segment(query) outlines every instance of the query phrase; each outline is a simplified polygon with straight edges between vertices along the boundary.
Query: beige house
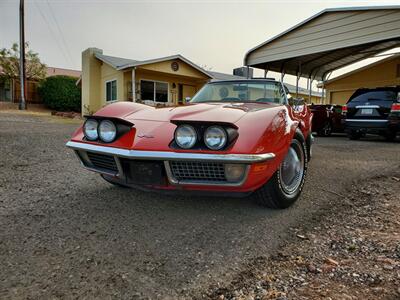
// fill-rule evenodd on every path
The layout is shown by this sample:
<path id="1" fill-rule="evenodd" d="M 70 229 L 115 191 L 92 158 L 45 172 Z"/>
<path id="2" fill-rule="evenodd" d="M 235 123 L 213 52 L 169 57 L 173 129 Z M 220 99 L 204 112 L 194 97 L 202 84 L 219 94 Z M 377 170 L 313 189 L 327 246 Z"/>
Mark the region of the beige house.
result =
<path id="1" fill-rule="evenodd" d="M 180 55 L 176 55 L 155 59 L 140 61 L 104 55 L 100 49 L 94 48 L 90 48 L 82 52 L 82 113 L 86 114 L 95 112 L 103 106 L 114 101 L 129 101 L 140 102 L 151 105 L 155 105 L 160 104 L 164 105 L 184 103 L 186 97 L 192 97 L 205 83 L 214 78 L 216 73 L 208 72 Z"/>
<path id="2" fill-rule="evenodd" d="M 353 93 L 360 88 L 371 88 L 400 85 L 400 55 L 397 54 L 355 70 L 329 80 L 323 84 L 319 84 L 320 87 L 324 87 L 326 90 L 326 103 L 335 104 L 345 104 Z"/>

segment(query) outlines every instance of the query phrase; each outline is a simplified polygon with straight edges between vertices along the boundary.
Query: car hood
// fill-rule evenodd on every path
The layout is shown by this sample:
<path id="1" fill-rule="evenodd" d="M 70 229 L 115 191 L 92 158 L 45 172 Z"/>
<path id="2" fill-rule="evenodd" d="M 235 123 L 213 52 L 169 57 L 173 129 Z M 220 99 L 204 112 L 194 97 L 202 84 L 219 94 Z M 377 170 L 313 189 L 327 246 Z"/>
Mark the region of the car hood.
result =
<path id="1" fill-rule="evenodd" d="M 244 103 L 201 103 L 197 104 L 189 104 L 184 106 L 157 108 L 149 107 L 148 108 L 133 112 L 123 117 L 133 123 L 137 120 L 142 120 L 159 122 L 182 121 L 212 122 L 231 123 L 235 123 L 248 113 L 251 112 L 267 109 L 276 106 L 272 104 Z"/>

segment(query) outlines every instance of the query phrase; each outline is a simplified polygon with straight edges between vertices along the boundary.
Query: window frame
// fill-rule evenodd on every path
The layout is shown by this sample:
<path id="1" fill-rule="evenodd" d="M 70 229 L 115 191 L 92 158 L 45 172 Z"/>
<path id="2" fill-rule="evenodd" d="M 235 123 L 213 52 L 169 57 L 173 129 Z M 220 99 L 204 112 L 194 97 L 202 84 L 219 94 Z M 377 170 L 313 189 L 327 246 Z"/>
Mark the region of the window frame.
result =
<path id="1" fill-rule="evenodd" d="M 148 99 L 142 99 L 141 95 L 142 93 L 142 81 L 154 82 L 153 95 L 153 103 L 157 104 L 170 103 L 170 86 L 169 82 L 157 80 L 142 78 L 141 78 L 139 82 L 140 82 L 140 93 L 141 101 L 146 101 L 144 100 L 152 101 Z M 155 100 L 156 96 L 156 83 L 162 83 L 167 84 L 167 102 L 158 102 Z"/>
<path id="2" fill-rule="evenodd" d="M 105 99 L 106 103 L 108 103 L 118 101 L 118 84 L 117 84 L 118 82 L 116 78 L 113 79 L 105 81 Z M 107 97 L 107 84 L 110 83 L 111 83 L 111 99 L 112 97 L 112 82 L 114 82 L 115 80 L 115 87 L 116 91 L 115 96 L 116 94 L 116 99 L 114 99 L 108 100 Z"/>

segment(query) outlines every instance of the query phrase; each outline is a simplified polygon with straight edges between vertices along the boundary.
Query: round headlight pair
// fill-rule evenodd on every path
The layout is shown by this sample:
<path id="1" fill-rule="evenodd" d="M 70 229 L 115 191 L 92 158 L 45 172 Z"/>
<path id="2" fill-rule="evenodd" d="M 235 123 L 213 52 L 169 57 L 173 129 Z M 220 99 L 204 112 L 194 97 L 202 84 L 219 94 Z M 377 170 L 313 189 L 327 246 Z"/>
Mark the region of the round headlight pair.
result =
<path id="1" fill-rule="evenodd" d="M 223 148 L 226 144 L 228 140 L 226 131 L 222 127 L 218 126 L 209 126 L 204 133 L 204 142 L 207 147 L 212 150 L 219 150 Z M 189 125 L 180 125 L 175 132 L 175 140 L 179 147 L 185 149 L 189 149 L 193 147 L 196 143 L 198 138 L 197 132 L 193 126 Z"/>
<path id="2" fill-rule="evenodd" d="M 84 125 L 83 130 L 86 138 L 91 141 L 96 140 L 99 138 L 104 142 L 108 143 L 113 141 L 116 137 L 117 131 L 117 129 L 115 125 L 112 121 L 108 120 L 103 120 L 99 123 L 97 120 L 93 119 L 87 119 Z"/>

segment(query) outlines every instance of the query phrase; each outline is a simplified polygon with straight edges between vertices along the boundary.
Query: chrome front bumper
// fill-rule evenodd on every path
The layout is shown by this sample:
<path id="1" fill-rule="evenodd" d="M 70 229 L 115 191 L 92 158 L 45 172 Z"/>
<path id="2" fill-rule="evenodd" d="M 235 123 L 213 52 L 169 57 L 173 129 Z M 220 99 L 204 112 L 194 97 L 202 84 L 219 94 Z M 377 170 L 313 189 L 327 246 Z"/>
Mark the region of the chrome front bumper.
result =
<path id="1" fill-rule="evenodd" d="M 185 161 L 208 162 L 216 163 L 239 164 L 248 164 L 259 163 L 271 160 L 275 157 L 275 153 L 251 154 L 216 154 L 196 153 L 161 151 L 152 151 L 130 150 L 117 148 L 106 146 L 101 146 L 90 144 L 70 141 L 65 145 L 74 150 L 81 161 L 84 167 L 92 171 L 117 177 L 122 178 L 124 177 L 123 169 L 121 165 L 120 158 L 124 158 L 132 160 L 147 160 L 160 161 L 164 162 L 168 179 L 171 184 L 185 184 L 208 185 L 213 185 L 238 186 L 243 184 L 245 180 L 235 183 L 229 183 L 225 182 L 221 183 L 209 182 L 187 182 L 177 181 L 171 173 L 169 161 Z M 110 172 L 91 167 L 91 166 L 84 163 L 83 161 L 87 160 L 87 152 L 98 153 L 113 156 L 115 160 L 118 171 Z M 247 167 L 246 176 L 247 178 L 248 169 Z"/>

